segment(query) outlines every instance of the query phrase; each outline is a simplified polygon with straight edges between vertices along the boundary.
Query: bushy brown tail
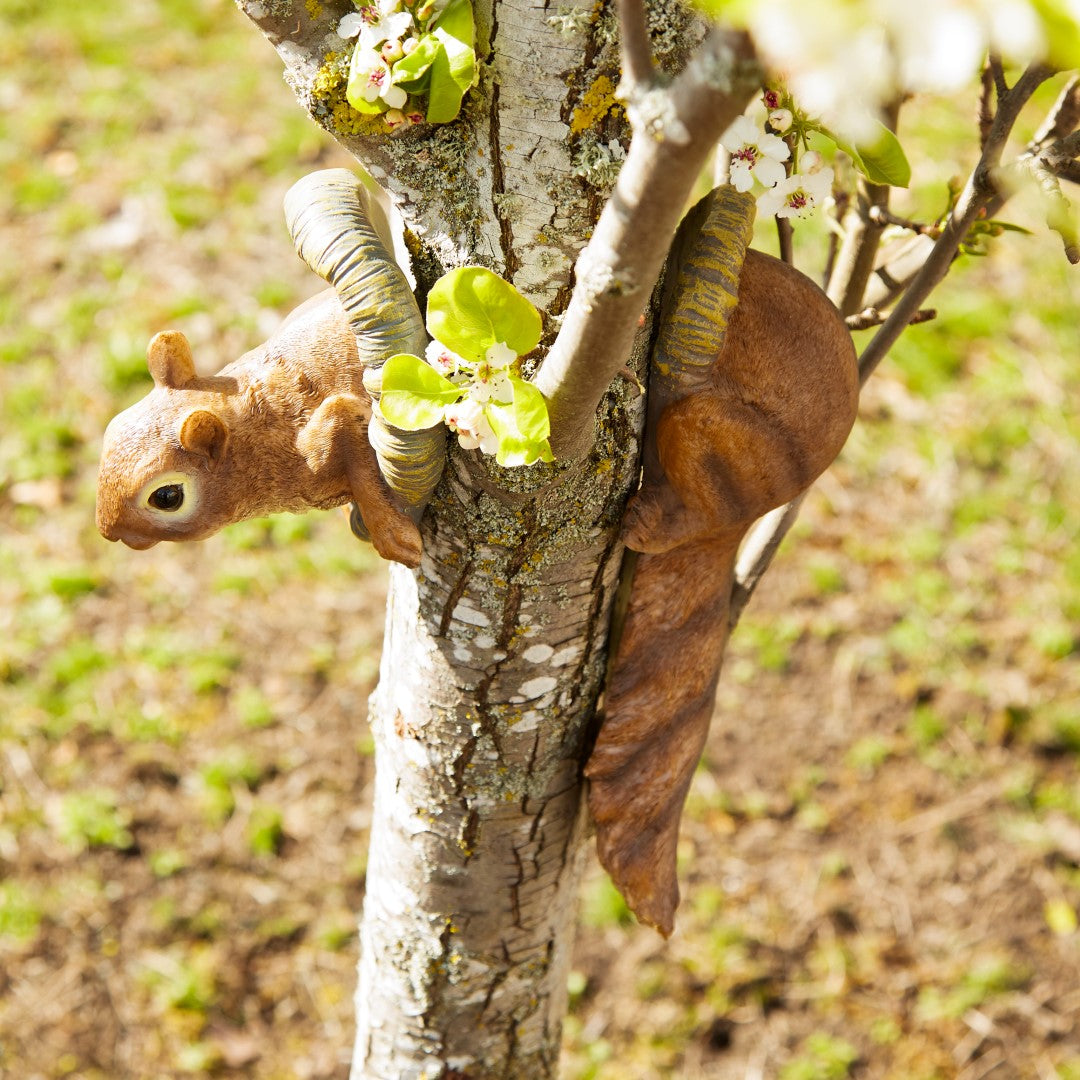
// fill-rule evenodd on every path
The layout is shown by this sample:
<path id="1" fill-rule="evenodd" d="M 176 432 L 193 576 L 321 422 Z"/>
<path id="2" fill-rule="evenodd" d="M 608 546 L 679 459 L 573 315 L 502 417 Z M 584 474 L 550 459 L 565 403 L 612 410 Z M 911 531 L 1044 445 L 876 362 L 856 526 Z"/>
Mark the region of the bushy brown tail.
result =
<path id="1" fill-rule="evenodd" d="M 590 781 L 589 807 L 596 824 L 599 859 L 639 919 L 670 935 L 679 898 L 676 870 L 676 847 L 682 806 L 707 735 L 728 628 L 728 608 L 737 540 L 726 539 L 691 542 L 663 554 L 639 554 L 634 576 L 632 596 L 606 696 L 605 719 L 585 772 Z"/>

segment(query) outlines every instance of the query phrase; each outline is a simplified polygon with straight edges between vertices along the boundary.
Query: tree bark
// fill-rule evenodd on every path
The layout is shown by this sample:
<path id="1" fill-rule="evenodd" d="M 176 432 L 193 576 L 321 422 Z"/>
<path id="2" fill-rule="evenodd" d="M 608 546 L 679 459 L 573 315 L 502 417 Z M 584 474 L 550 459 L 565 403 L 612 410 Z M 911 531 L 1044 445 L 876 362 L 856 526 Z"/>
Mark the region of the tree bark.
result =
<path id="1" fill-rule="evenodd" d="M 424 526 L 425 555 L 419 575 L 394 567 L 380 682 L 369 710 L 376 742 L 376 790 L 363 925 L 354 1078 L 471 1077 L 541 1078 L 555 1076 L 585 831 L 579 768 L 605 667 L 606 628 L 622 555 L 614 533 L 618 507 L 636 476 L 635 454 L 641 399 L 620 390 L 598 450 L 614 467 L 598 470 L 599 456 L 560 478 L 558 491 L 533 492 L 515 507 L 476 490 L 487 483 L 486 463 L 456 452 Z"/>
<path id="2" fill-rule="evenodd" d="M 741 109 L 759 77 L 740 40 L 714 32 L 688 65 L 688 54 L 705 38 L 705 27 L 669 0 L 646 13 L 624 0 L 634 39 L 630 86 L 634 137 L 613 92 L 621 77 L 615 14 L 609 4 L 580 0 L 556 9 L 515 0 L 475 0 L 481 77 L 453 124 L 385 133 L 366 128 L 344 102 L 343 60 L 350 49 L 334 32 L 349 4 L 237 0 L 282 55 L 287 79 L 312 117 L 338 139 L 385 189 L 402 217 L 421 304 L 434 279 L 453 266 L 484 264 L 514 283 L 543 313 L 545 350 L 557 343 L 558 364 L 544 362 L 554 405 L 589 396 L 565 431 L 575 459 L 508 471 L 452 442 L 445 472 L 423 519 L 424 558 L 418 573 L 393 567 L 381 675 L 369 712 L 376 745 L 376 791 L 363 921 L 353 1080 L 443 1078 L 543 1080 L 556 1074 L 579 877 L 586 837 L 581 770 L 605 673 L 608 626 L 623 554 L 616 535 L 625 501 L 637 482 L 645 400 L 634 379 L 611 379 L 622 364 L 644 380 L 653 320 L 650 293 L 694 181 L 715 137 Z M 582 329 L 599 317 L 605 329 L 586 349 Z M 659 206 L 645 196 L 651 179 L 662 178 Z M 605 210 L 623 156 L 629 162 Z M 574 331 L 559 332 L 569 308 Z"/>
<path id="3" fill-rule="evenodd" d="M 619 380 L 600 410 L 597 444 L 589 458 L 564 466 L 508 470 L 452 445 L 446 472 L 423 521 L 424 559 L 418 574 L 393 567 L 380 681 L 369 710 L 376 747 L 376 789 L 362 926 L 353 1080 L 451 1077 L 540 1079 L 556 1075 L 586 827 L 580 769 L 605 670 L 607 626 L 623 550 L 616 540 L 620 511 L 636 479 L 644 401 L 631 381 Z M 325 58 L 347 48 L 332 31 L 350 6 L 244 2 L 240 5 L 277 47 L 300 100 L 384 186 L 404 221 L 421 299 L 437 276 L 454 265 L 485 264 L 509 279 L 543 311 L 548 344 L 571 297 L 574 262 L 597 220 L 606 192 L 574 175 L 573 113 L 605 64 L 610 87 L 617 81 L 611 50 L 595 39 L 612 21 L 583 2 L 579 31 L 566 34 L 548 23 L 549 9 L 512 0 L 477 7 L 480 57 L 489 60 L 459 123 L 385 138 L 352 134 L 341 120 L 340 88 L 320 94 L 328 79 Z M 591 135 L 613 139 L 627 130 L 609 98 L 605 112 L 591 115 Z M 644 332 L 639 337 L 638 371 L 644 373 Z"/>

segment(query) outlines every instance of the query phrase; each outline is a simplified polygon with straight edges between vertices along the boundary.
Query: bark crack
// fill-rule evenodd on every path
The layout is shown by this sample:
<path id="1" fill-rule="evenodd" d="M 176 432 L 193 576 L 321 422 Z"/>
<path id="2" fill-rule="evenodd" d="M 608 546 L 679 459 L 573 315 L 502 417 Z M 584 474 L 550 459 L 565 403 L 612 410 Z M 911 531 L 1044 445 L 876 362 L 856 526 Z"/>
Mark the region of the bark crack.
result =
<path id="1" fill-rule="evenodd" d="M 474 568 L 474 559 L 469 559 L 465 564 L 453 585 L 444 604 L 440 618 L 438 635 L 441 639 L 446 637 L 453 617 L 453 613 L 464 594 Z"/>
<path id="2" fill-rule="evenodd" d="M 492 207 L 500 228 L 500 245 L 502 249 L 505 278 L 512 282 L 520 266 L 520 260 L 515 251 L 511 217 L 504 205 L 506 193 L 500 134 L 499 105 L 500 89 L 496 80 L 492 86 L 489 119 L 489 151 L 492 174 Z M 497 5 L 493 5 L 491 27 L 489 63 L 495 53 L 495 41 L 498 31 Z"/>

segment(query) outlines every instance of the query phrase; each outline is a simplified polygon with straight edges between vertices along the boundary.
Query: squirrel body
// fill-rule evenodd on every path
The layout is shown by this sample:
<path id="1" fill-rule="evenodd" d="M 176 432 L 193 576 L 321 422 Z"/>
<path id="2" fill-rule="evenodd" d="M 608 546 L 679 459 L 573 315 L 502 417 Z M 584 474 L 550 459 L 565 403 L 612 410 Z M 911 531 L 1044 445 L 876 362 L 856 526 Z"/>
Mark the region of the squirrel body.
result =
<path id="1" fill-rule="evenodd" d="M 99 473 L 96 518 L 100 533 L 140 550 L 163 540 L 201 540 L 230 523 L 271 512 L 328 509 L 354 500 L 380 554 L 413 567 L 419 564 L 422 542 L 415 522 L 396 505 L 382 477 L 367 432 L 372 400 L 365 388 L 354 333 L 333 288 L 298 306 L 267 341 L 208 378 L 196 375 L 187 338 L 175 331 L 157 334 L 148 347 L 148 364 L 155 385 L 146 397 L 113 419 L 106 430 Z"/>
<path id="2" fill-rule="evenodd" d="M 691 249 L 666 297 L 661 331 L 654 353 L 645 449 L 642 486 L 629 504 L 623 522 L 623 543 L 638 553 L 629 602 L 605 694 L 604 718 L 585 770 L 600 859 L 638 917 L 668 935 L 678 901 L 676 847 L 681 809 L 706 738 L 729 627 L 729 606 L 738 546 L 755 519 L 803 492 L 839 453 L 856 418 L 859 383 L 856 356 L 849 332 L 834 305 L 808 278 L 781 261 L 750 249 L 726 278 L 715 258 L 704 286 L 694 261 L 702 246 L 731 242 L 731 215 L 744 214 L 748 241 L 753 205 L 729 189 L 718 189 L 691 213 L 683 235 Z M 688 330 L 685 317 L 726 303 L 730 312 L 726 330 L 708 332 L 705 314 Z"/>

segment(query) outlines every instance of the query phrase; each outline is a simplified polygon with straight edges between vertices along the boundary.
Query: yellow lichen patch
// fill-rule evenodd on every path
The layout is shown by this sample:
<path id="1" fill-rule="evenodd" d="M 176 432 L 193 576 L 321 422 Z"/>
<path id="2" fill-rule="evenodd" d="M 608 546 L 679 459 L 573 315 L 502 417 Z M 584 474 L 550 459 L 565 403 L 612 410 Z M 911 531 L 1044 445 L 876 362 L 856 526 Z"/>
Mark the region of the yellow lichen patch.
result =
<path id="1" fill-rule="evenodd" d="M 305 7 L 310 18 L 314 20 L 320 18 L 322 14 L 322 4 L 317 0 L 306 0 Z"/>
<path id="2" fill-rule="evenodd" d="M 348 60 L 344 53 L 331 52 L 324 55 L 324 62 L 317 72 L 312 82 L 311 91 L 313 98 L 324 104 L 329 114 L 329 126 L 334 132 L 344 135 L 363 135 L 386 134 L 385 122 L 380 115 L 364 115 L 352 108 L 346 97 L 347 73 Z"/>
<path id="3" fill-rule="evenodd" d="M 591 129 L 611 111 L 620 107 L 615 99 L 615 85 L 607 75 L 600 75 L 587 90 L 571 119 L 570 127 L 573 134 L 580 134 L 587 130 Z"/>

